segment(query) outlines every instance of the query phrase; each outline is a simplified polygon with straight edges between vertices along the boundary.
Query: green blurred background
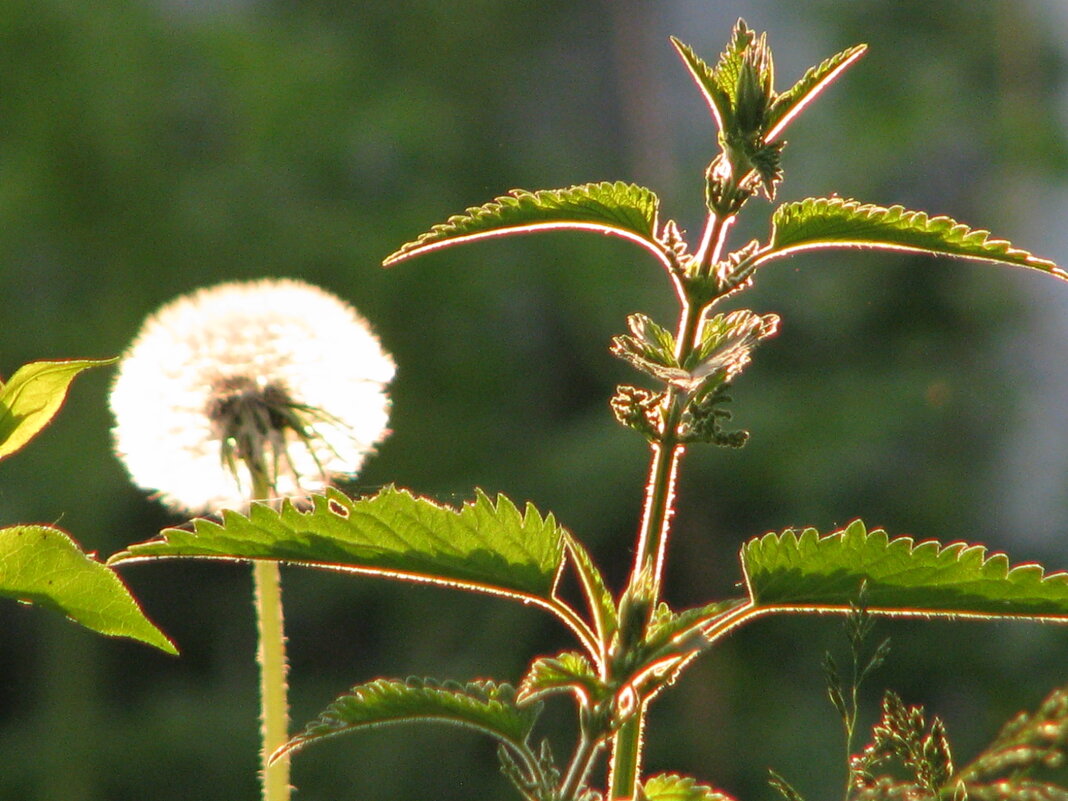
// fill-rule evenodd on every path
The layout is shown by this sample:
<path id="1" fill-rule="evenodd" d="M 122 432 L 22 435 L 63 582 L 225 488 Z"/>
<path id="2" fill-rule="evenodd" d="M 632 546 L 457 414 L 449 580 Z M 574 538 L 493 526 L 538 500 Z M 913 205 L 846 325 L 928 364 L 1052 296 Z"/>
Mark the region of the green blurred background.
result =
<path id="1" fill-rule="evenodd" d="M 398 362 L 392 434 L 360 478 L 361 491 L 392 481 L 450 503 L 469 498 L 474 485 L 549 509 L 588 543 L 617 587 L 629 564 L 647 460 L 644 443 L 613 423 L 607 402 L 617 382 L 636 380 L 606 349 L 632 310 L 671 323 L 671 291 L 654 262 L 628 244 L 568 233 L 481 244 L 381 271 L 381 257 L 437 221 L 508 190 L 620 179 L 653 187 L 683 228 L 700 230 L 702 171 L 714 151 L 714 129 L 704 104 L 666 39 L 673 33 L 713 60 L 739 15 L 770 36 L 782 89 L 819 59 L 862 40 L 871 52 L 790 128 L 782 199 L 834 193 L 950 214 L 1068 264 L 1067 9 L 1062 0 L 679 0 L 342 2 L 262 0 L 6 0 L 0 10 L 0 375 L 29 360 L 118 355 L 149 312 L 178 293 L 225 279 L 298 276 L 347 297 L 373 324 Z M 734 390 L 736 422 L 754 433 L 744 451 L 691 450 L 683 467 L 668 598 L 681 606 L 736 592 L 738 546 L 746 537 L 801 524 L 828 530 L 857 516 L 897 534 L 984 542 L 1014 557 L 1068 568 L 1068 362 L 1068 287 L 1042 276 L 944 260 L 836 253 L 779 263 L 743 301 L 785 321 Z M 256 798 L 257 725 L 248 567 L 170 563 L 127 568 L 123 577 L 184 653 L 176 660 L 129 642 L 100 639 L 42 610 L 0 603 L 0 801 L 118 801 Z M 834 799 L 842 781 L 841 741 L 819 666 L 828 647 L 845 655 L 839 620 L 757 622 L 696 665 L 655 707 L 648 734 L 648 770 L 688 771 L 745 800 L 774 797 L 765 774 L 773 766 L 811 799 Z M 488 599 L 291 569 L 286 572 L 294 725 L 302 724 L 353 683 L 381 675 L 517 679 L 531 656 L 570 646 L 565 631 L 536 611 Z M 865 694 L 869 726 L 883 685 L 943 715 L 965 762 L 1009 716 L 1067 680 L 1068 631 L 1025 624 L 918 622 L 881 623 L 875 636 L 893 636 L 894 651 Z M 0 523 L 53 522 L 104 556 L 175 521 L 130 484 L 108 448 L 107 372 L 80 377 L 59 419 L 28 449 L 0 465 Z M 487 741 L 454 730 L 402 728 L 338 739 L 298 755 L 293 774 L 301 799 L 511 798 Z M 551 703 L 546 728 L 562 754 L 569 744 L 569 708 Z M 765 234 L 767 205 L 754 201 L 734 240 Z"/>

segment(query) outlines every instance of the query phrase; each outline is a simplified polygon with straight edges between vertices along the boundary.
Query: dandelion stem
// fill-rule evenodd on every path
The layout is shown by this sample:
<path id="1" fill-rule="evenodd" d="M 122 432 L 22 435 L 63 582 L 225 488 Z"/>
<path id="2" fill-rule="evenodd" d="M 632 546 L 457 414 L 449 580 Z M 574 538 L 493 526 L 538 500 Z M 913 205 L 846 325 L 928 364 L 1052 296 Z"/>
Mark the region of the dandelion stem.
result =
<path id="1" fill-rule="evenodd" d="M 263 801 L 288 801 L 290 793 L 288 754 L 269 765 L 268 761 L 272 753 L 288 740 L 287 669 L 279 566 L 274 561 L 256 561 L 254 565 L 255 606 L 257 614 L 258 645 L 257 658 L 260 668 L 261 714 L 261 781 Z"/>
<path id="2" fill-rule="evenodd" d="M 288 740 L 287 660 L 279 564 L 275 561 L 257 560 L 253 564 L 254 604 L 256 613 L 258 642 L 257 659 L 260 669 L 261 768 L 262 801 L 290 801 L 290 765 L 288 753 L 271 763 L 271 755 Z M 252 458 L 246 460 L 252 480 L 252 499 L 270 499 L 276 496 L 267 472 Z"/>

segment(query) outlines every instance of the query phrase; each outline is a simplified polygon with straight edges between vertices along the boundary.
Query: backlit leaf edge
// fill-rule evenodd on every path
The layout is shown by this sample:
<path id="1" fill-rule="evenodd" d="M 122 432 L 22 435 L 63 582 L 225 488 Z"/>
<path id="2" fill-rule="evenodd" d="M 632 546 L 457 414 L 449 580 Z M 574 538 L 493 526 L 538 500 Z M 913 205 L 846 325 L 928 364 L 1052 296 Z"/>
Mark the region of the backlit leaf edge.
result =
<path id="1" fill-rule="evenodd" d="M 335 700 L 313 721 L 272 755 L 273 760 L 313 743 L 362 729 L 407 722 L 432 721 L 447 723 L 479 730 L 507 743 L 524 744 L 540 711 L 537 705 L 522 708 L 515 703 L 515 690 L 509 685 L 486 680 L 461 684 L 457 682 L 439 682 L 433 679 L 410 678 L 406 681 L 390 679 L 378 679 L 356 686 Z"/>
<path id="2" fill-rule="evenodd" d="M 1004 553 L 990 553 L 985 546 L 957 542 L 945 545 L 933 540 L 917 541 L 911 537 L 890 538 L 884 530 L 868 531 L 859 519 L 840 531 L 822 537 L 815 529 L 768 534 L 747 543 L 742 550 L 742 564 L 754 614 L 770 611 L 843 611 L 857 601 L 863 583 L 865 604 L 870 611 L 883 614 L 994 618 L 1024 618 L 1068 623 L 1068 572 L 1047 573 L 1039 564 L 1027 563 L 1013 566 Z"/>
<path id="3" fill-rule="evenodd" d="M 119 576 L 92 554 L 85 553 L 67 533 L 55 527 L 40 525 L 19 525 L 0 528 L 0 596 L 32 604 L 59 612 L 82 626 L 105 636 L 131 638 L 172 654 L 178 654 L 174 644 L 147 617 Z"/>
<path id="4" fill-rule="evenodd" d="M 810 198 L 784 204 L 774 212 L 771 242 L 755 259 L 755 266 L 773 259 L 807 249 L 843 247 L 903 250 L 994 262 L 1037 269 L 1067 280 L 1068 274 L 1052 262 L 1015 247 L 1008 241 L 995 238 L 986 229 L 974 229 L 947 216 L 929 216 L 926 212 L 909 210 L 899 205 L 885 207 L 842 198 Z"/>
<path id="5" fill-rule="evenodd" d="M 652 190 L 632 184 L 618 182 L 595 182 L 558 189 L 532 191 L 516 189 L 483 205 L 469 208 L 430 229 L 388 256 L 382 263 L 388 267 L 401 261 L 439 248 L 472 240 L 540 229 L 583 229 L 624 236 L 642 246 L 666 263 L 665 247 L 656 240 L 660 201 Z"/>
<path id="6" fill-rule="evenodd" d="M 300 505 L 285 499 L 279 508 L 255 503 L 247 515 L 229 510 L 222 512 L 220 520 L 196 518 L 190 528 L 166 528 L 157 538 L 129 546 L 109 560 L 109 565 L 170 556 L 243 559 L 268 559 L 338 570 L 352 569 L 391 577 L 462 586 L 478 590 L 512 592 L 550 598 L 563 560 L 563 532 L 551 513 L 543 516 L 529 503 L 522 512 L 503 494 L 494 500 L 478 490 L 475 500 L 454 509 L 389 485 L 373 496 L 355 500 L 332 488 Z"/>

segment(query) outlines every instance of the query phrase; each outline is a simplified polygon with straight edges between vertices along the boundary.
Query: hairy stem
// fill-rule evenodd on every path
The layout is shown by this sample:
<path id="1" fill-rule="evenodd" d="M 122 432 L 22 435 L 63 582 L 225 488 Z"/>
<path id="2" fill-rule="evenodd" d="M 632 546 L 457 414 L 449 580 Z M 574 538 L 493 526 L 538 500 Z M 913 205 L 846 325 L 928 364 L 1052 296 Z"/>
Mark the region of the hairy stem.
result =
<path id="1" fill-rule="evenodd" d="M 646 500 L 630 583 L 633 588 L 643 575 L 651 578 L 652 596 L 649 601 L 653 609 L 658 602 L 673 510 L 675 480 L 679 462 L 686 449 L 678 441 L 678 428 L 685 406 L 686 394 L 672 385 L 667 391 L 660 441 L 652 445 L 652 456 L 646 490 Z M 646 705 L 641 702 L 633 716 L 622 725 L 613 737 L 609 779 L 609 801 L 627 801 L 636 797 L 641 773 Z M 681 309 L 676 338 L 676 359 L 683 365 L 700 342 L 705 309 L 690 301 L 680 283 L 676 283 Z M 712 213 L 707 222 L 697 257 L 697 270 L 706 270 L 718 260 L 733 217 L 721 217 Z M 628 622 L 620 620 L 620 628 L 625 630 Z"/>
<path id="2" fill-rule="evenodd" d="M 565 777 L 559 789 L 559 797 L 565 801 L 570 801 L 585 781 L 593 764 L 594 759 L 601 747 L 599 743 L 585 731 L 583 731 Z"/>
<path id="3" fill-rule="evenodd" d="M 609 801 L 628 801 L 636 797 L 640 778 L 642 755 L 644 740 L 645 711 L 644 707 L 636 711 L 634 715 L 619 728 L 613 739 L 609 778 Z"/>
<path id="4" fill-rule="evenodd" d="M 290 801 L 290 764 L 288 754 L 269 764 L 271 754 L 288 740 L 287 664 L 280 573 L 278 562 L 257 560 L 253 564 L 253 600 L 256 617 L 258 647 L 257 660 L 260 669 L 261 773 L 261 801 Z M 252 479 L 251 496 L 253 500 L 270 500 L 276 496 L 267 472 L 252 459 L 246 459 Z"/>
<path id="5" fill-rule="evenodd" d="M 270 755 L 288 740 L 287 669 L 279 567 L 275 561 L 256 561 L 254 566 L 255 606 L 257 614 L 258 647 L 257 658 L 260 668 L 261 718 L 261 784 L 263 801 L 288 801 L 290 796 L 289 769 L 289 757 L 284 756 L 268 766 Z"/>

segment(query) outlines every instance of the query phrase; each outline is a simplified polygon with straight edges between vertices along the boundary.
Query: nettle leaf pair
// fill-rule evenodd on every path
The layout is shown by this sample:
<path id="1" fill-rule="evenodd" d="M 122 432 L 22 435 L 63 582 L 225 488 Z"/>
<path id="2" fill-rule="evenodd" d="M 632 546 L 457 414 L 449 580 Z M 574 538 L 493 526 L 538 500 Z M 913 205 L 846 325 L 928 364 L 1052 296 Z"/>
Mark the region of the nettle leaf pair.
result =
<path id="1" fill-rule="evenodd" d="M 679 317 L 673 330 L 642 314 L 630 315 L 627 332 L 613 339 L 610 351 L 636 368 L 655 388 L 621 386 L 611 404 L 617 419 L 649 440 L 652 459 L 637 544 L 620 543 L 636 556 L 627 586 L 613 594 L 580 541 L 548 515 L 482 494 L 458 511 L 394 488 L 356 501 L 332 490 L 305 503 L 253 504 L 248 514 L 225 512 L 218 521 L 200 520 L 117 554 L 112 563 L 178 556 L 277 561 L 469 590 L 532 604 L 554 615 L 576 639 L 576 647 L 535 659 L 516 688 L 483 679 L 471 684 L 379 679 L 353 687 L 275 756 L 347 731 L 419 719 L 459 724 L 485 732 L 499 741 L 502 770 L 530 801 L 568 801 L 601 797 L 588 779 L 600 754 L 610 748 L 608 798 L 699 801 L 727 797 L 691 778 L 669 774 L 644 778 L 641 769 L 645 709 L 694 659 L 736 628 L 764 615 L 826 612 L 853 615 L 860 594 L 870 614 L 1032 619 L 1068 623 L 1068 573 L 1046 574 L 1038 565 L 1011 566 L 1006 556 L 988 555 L 984 547 L 893 538 L 858 521 L 825 536 L 812 529 L 767 534 L 741 547 L 742 595 L 684 610 L 672 610 L 661 598 L 677 465 L 688 445 L 702 441 L 735 447 L 744 444 L 746 433 L 723 431 L 729 387 L 749 363 L 755 345 L 777 332 L 779 317 L 747 310 L 715 311 L 714 305 L 747 289 L 766 265 L 804 250 L 843 247 L 911 251 L 1020 266 L 1068 279 L 1057 265 L 948 218 L 834 197 L 787 203 L 772 211 L 769 237 L 729 252 L 726 238 L 741 208 L 759 191 L 772 200 L 782 179 L 783 130 L 809 102 L 864 53 L 864 46 L 850 47 L 808 71 L 791 89 L 777 94 L 767 42 L 740 21 L 715 67 L 708 66 L 687 45 L 672 39 L 717 122 L 719 147 L 705 173 L 707 220 L 693 249 L 672 220 L 660 221 L 660 202 L 652 190 L 619 182 L 588 183 L 555 190 L 516 190 L 437 225 L 384 260 L 387 266 L 465 242 L 538 231 L 584 230 L 623 238 L 641 247 L 661 264 L 679 300 Z M 579 732 L 573 754 L 560 766 L 547 746 L 531 744 L 540 699 L 558 692 L 574 698 Z M 580 587 L 578 604 L 558 592 L 565 577 Z"/>
<path id="2" fill-rule="evenodd" d="M 166 636 L 147 619 L 119 577 L 91 554 L 84 553 L 69 535 L 54 526 L 40 525 L 19 525 L 0 528 L 0 596 L 56 610 L 84 626 L 101 634 L 136 639 L 171 653 L 178 653 Z M 19 367 L 6 384 L 0 383 L 0 459 L 6 458 L 22 448 L 47 425 L 58 412 L 75 377 L 85 369 L 113 364 L 113 360 L 36 362 Z"/>

